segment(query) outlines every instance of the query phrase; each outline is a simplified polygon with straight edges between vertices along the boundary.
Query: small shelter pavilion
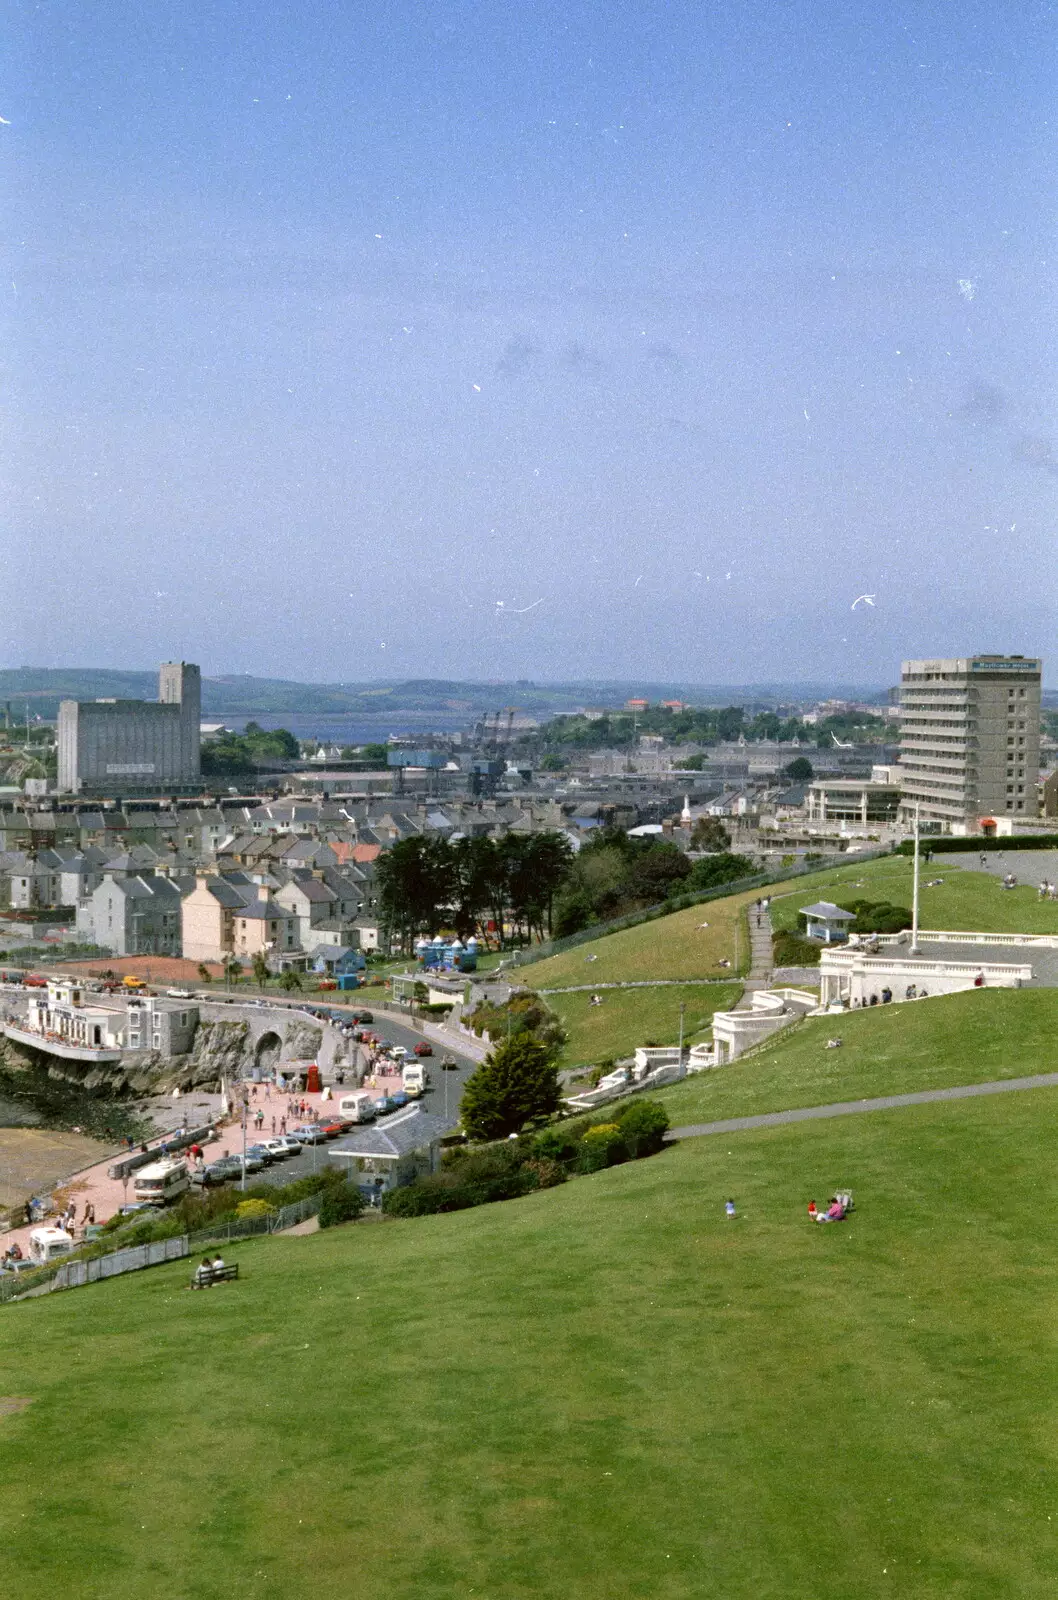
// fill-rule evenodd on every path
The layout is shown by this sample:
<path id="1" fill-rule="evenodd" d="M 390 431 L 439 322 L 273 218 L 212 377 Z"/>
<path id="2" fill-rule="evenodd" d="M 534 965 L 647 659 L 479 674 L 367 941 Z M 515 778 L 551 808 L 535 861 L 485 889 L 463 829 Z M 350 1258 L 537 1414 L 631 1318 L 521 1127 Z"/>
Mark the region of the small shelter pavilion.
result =
<path id="1" fill-rule="evenodd" d="M 855 920 L 855 914 L 845 910 L 830 902 L 820 902 L 805 908 L 800 908 L 800 914 L 806 918 L 806 937 L 818 940 L 827 944 L 843 942 L 848 938 L 848 924 Z"/>

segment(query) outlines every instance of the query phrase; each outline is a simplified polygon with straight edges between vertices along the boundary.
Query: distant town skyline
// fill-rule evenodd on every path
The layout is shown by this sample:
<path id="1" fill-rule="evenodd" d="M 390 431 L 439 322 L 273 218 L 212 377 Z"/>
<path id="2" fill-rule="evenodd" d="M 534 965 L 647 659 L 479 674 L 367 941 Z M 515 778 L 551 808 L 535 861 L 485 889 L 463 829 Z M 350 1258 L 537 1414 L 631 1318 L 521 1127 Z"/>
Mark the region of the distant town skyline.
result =
<path id="1" fill-rule="evenodd" d="M 895 681 L 901 659 L 1020 651 L 1046 658 L 1055 617 L 1056 325 L 1053 279 L 1054 27 L 1050 14 L 969 4 L 953 14 L 922 3 L 871 13 L 804 0 L 797 7 L 595 4 L 322 7 L 261 11 L 243 0 L 142 14 L 62 0 L 44 9 L 16 0 L 10 22 L 0 167 L 7 217 L 0 313 L 10 364 L 4 411 L 6 547 L 17 590 L 5 647 L 8 662 L 65 665 L 189 656 L 208 670 L 330 682 L 389 677 Z"/>

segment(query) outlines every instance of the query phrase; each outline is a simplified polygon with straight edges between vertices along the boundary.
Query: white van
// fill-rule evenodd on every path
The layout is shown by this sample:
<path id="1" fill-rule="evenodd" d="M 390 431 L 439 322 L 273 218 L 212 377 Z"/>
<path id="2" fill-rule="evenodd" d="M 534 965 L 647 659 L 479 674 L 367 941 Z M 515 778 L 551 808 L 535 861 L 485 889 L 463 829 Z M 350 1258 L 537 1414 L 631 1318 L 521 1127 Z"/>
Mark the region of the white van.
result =
<path id="1" fill-rule="evenodd" d="M 29 1242 L 29 1252 L 30 1260 L 37 1264 L 44 1264 L 68 1253 L 73 1249 L 74 1241 L 70 1235 L 58 1228 L 45 1226 L 31 1231 Z"/>
<path id="2" fill-rule="evenodd" d="M 190 1188 L 190 1177 L 186 1163 L 181 1160 L 163 1160 L 146 1165 L 134 1174 L 134 1193 L 137 1200 L 164 1204 L 178 1198 Z"/>
<path id="3" fill-rule="evenodd" d="M 375 1097 L 368 1091 L 361 1090 L 351 1093 L 343 1094 L 338 1101 L 338 1115 L 358 1123 L 366 1123 L 375 1119 Z"/>
<path id="4" fill-rule="evenodd" d="M 402 1086 L 405 1093 L 413 1098 L 418 1098 L 424 1093 L 429 1083 L 429 1074 L 426 1067 L 418 1060 L 406 1063 L 402 1070 Z"/>

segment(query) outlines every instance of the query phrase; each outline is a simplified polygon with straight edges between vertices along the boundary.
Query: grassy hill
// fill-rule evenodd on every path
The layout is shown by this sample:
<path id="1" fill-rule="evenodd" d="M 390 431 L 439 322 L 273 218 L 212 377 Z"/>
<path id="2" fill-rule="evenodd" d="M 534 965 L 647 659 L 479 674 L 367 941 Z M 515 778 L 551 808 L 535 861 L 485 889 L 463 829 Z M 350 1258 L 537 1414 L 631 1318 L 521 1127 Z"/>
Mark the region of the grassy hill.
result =
<path id="1" fill-rule="evenodd" d="M 8 1533 L 0 1552 L 0 1578 L 22 1600 L 136 1600 L 159 1593 L 194 1600 L 261 1595 L 291 1600 L 447 1600 L 474 1595 L 531 1600 L 1052 1600 L 1058 1571 L 1058 1434 L 1055 1429 L 1058 1176 L 1041 1154 L 1058 1138 L 1058 1095 L 1044 1091 L 700 1141 L 518 1201 L 467 1213 L 239 1245 L 240 1283 L 192 1295 L 177 1265 L 9 1308 L 0 1315 L 3 1392 L 31 1404 L 0 1419 L 0 1488 Z M 860 1204 L 848 1224 L 813 1228 L 804 1207 L 848 1183 Z M 722 1214 L 728 1194 L 740 1207 L 735 1223 Z"/>
<path id="2" fill-rule="evenodd" d="M 936 857 L 928 866 L 920 865 L 920 915 L 922 928 L 952 931 L 1058 933 L 1058 904 L 1039 901 L 1035 887 L 1030 884 L 1003 891 L 996 877 L 961 865 L 951 855 Z M 773 893 L 771 912 L 775 929 L 795 928 L 798 908 L 820 898 L 849 901 L 861 896 L 911 907 L 913 867 L 910 858 L 893 856 L 834 869 L 800 879 L 793 885 L 777 885 Z M 1051 874 L 1053 863 L 1049 853 L 1041 853 L 1036 881 Z M 930 887 L 930 880 L 944 880 Z"/>
<path id="3" fill-rule="evenodd" d="M 1054 1043 L 1058 1022 L 1058 989 L 1004 990 L 981 990 L 832 1016 L 807 1018 L 731 1065 L 694 1076 L 660 1095 L 674 1125 L 885 1095 L 1048 1073 L 1057 1070 Z M 826 1050 L 826 1040 L 837 1035 L 844 1041 L 840 1050 Z"/>
<path id="4" fill-rule="evenodd" d="M 745 968 L 749 949 L 744 907 L 758 897 L 756 893 L 745 893 L 691 907 L 593 940 L 564 952 L 517 969 L 517 976 L 535 989 L 558 988 L 579 984 L 664 978 L 669 979 L 720 978 Z M 721 959 L 733 963 L 729 970 L 718 965 Z"/>
<path id="5" fill-rule="evenodd" d="M 693 1043 L 710 1036 L 713 1011 L 731 1009 L 742 992 L 741 984 L 698 984 L 602 991 L 602 1005 L 593 1008 L 589 992 L 569 992 L 547 996 L 548 1003 L 564 1022 L 570 1037 L 560 1059 L 560 1066 L 596 1062 L 629 1054 L 638 1045 L 650 1042 L 661 1045 L 678 1043 L 681 1002 L 684 1006 L 684 1043 Z"/>

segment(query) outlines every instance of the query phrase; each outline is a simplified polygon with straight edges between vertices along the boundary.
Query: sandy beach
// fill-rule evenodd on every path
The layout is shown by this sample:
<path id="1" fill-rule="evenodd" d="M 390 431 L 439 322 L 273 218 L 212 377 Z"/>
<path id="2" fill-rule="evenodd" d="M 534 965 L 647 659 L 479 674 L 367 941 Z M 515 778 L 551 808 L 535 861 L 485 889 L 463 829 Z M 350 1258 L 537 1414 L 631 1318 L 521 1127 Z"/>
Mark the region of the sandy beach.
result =
<path id="1" fill-rule="evenodd" d="M 0 1127 L 0 1207 L 16 1206 L 33 1194 L 48 1194 L 67 1177 L 101 1161 L 119 1148 L 72 1132 L 34 1127 Z"/>

